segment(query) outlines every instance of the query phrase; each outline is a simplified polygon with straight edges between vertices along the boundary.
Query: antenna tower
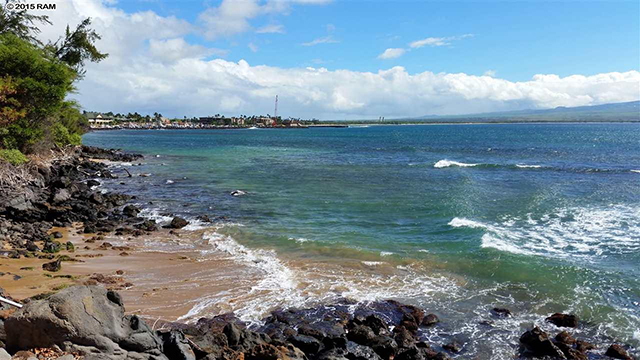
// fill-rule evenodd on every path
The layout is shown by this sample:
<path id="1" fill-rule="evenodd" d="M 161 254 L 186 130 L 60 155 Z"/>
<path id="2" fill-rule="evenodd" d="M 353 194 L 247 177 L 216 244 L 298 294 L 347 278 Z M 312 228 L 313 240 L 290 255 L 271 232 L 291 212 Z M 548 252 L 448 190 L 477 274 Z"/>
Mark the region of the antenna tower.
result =
<path id="1" fill-rule="evenodd" d="M 278 95 L 276 95 L 275 99 L 275 103 L 274 118 L 277 118 L 278 104 Z"/>

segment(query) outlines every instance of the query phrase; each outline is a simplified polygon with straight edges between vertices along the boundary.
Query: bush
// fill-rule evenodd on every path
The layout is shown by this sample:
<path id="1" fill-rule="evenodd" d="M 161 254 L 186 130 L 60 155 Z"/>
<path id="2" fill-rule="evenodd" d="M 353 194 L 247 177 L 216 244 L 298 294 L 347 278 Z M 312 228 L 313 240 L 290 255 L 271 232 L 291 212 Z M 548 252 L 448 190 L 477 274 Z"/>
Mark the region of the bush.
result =
<path id="1" fill-rule="evenodd" d="M 75 145 L 81 145 L 81 136 L 76 133 L 70 133 L 68 129 L 60 123 L 58 123 L 53 126 L 53 140 L 56 145 L 62 147 L 68 144 Z"/>
<path id="2" fill-rule="evenodd" d="M 18 166 L 16 165 L 21 165 L 28 162 L 29 160 L 27 157 L 18 150 L 12 149 L 13 150 L 0 149 L 0 159 L 1 159 L 13 165 Z"/>

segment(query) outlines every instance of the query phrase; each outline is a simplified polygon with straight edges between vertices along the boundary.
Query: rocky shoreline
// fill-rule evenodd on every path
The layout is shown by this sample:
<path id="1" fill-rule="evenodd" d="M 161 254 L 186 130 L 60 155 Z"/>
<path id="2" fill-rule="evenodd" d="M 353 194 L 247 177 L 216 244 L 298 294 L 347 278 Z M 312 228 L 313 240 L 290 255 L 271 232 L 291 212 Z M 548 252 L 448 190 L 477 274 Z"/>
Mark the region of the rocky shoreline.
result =
<path id="1" fill-rule="evenodd" d="M 465 357 L 464 344 L 453 341 L 442 344 L 425 341 L 422 330 L 439 325 L 438 317 L 419 308 L 390 300 L 363 304 L 346 299 L 308 309 L 276 309 L 258 325 L 245 324 L 231 314 L 202 319 L 192 324 L 157 321 L 149 326 L 138 315 L 126 315 L 122 297 L 111 286 L 107 289 L 95 283 L 110 285 L 109 281 L 98 275 L 75 286 L 27 299 L 20 299 L 25 305 L 21 310 L 3 303 L 0 309 L 0 359 L 60 358 L 115 359 L 292 359 L 352 360 L 357 359 L 442 359 Z M 126 169 L 115 175 L 106 164 L 99 161 L 136 162 L 142 156 L 83 146 L 63 151 L 52 160 L 17 169 L 4 164 L 0 174 L 0 255 L 4 263 L 23 258 L 41 259 L 44 272 L 55 273 L 68 261 L 75 260 L 73 243 L 59 241 L 63 236 L 51 228 L 74 226 L 107 249 L 114 246 L 103 241 L 105 236 L 112 233 L 136 237 L 158 232 L 158 223 L 137 216 L 142 209 L 128 203 L 136 196 L 102 192 L 99 187 L 102 179 L 131 176 Z M 523 333 L 513 356 L 564 359 L 598 359 L 605 358 L 632 359 L 627 347 L 616 344 L 598 349 L 587 339 L 575 339 L 571 330 L 585 325 L 572 314 L 553 314 L 545 320 L 558 327 L 555 336 L 535 327 Z M 511 317 L 509 309 L 494 308 L 491 315 L 497 319 Z M 169 227 L 178 229 L 187 225 L 187 220 L 175 217 Z M 11 298 L 3 292 L 0 296 Z"/>

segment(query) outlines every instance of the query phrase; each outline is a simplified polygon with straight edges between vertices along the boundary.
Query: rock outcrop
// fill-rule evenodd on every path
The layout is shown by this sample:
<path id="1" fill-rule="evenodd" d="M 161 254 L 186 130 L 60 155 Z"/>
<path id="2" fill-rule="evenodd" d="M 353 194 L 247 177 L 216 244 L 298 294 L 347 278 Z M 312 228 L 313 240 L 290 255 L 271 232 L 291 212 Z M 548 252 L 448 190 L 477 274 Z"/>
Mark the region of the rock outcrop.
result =
<path id="1" fill-rule="evenodd" d="M 124 315 L 124 306 L 118 293 L 96 286 L 74 286 L 51 296 L 47 299 L 32 301 L 5 320 L 7 347 L 10 351 L 24 350 L 33 348 L 57 346 L 65 351 L 81 353 L 87 359 L 168 359 L 163 351 L 163 341 L 136 315 Z"/>

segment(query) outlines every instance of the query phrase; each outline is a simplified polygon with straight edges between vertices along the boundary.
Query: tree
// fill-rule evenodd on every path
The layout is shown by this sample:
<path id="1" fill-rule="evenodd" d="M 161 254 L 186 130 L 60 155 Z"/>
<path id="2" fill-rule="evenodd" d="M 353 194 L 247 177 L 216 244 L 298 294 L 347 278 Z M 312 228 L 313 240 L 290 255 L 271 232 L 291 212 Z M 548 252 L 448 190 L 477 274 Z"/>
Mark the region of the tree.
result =
<path id="1" fill-rule="evenodd" d="M 34 15 L 29 13 L 26 9 L 20 10 L 7 10 L 7 4 L 9 4 L 10 0 L 5 0 L 4 5 L 0 6 L 0 35 L 11 33 L 23 40 L 35 45 L 41 46 L 42 42 L 35 36 L 40 33 L 40 29 L 35 25 L 39 23 L 51 24 L 47 15 Z M 15 4 L 17 1 L 10 1 Z"/>
<path id="2" fill-rule="evenodd" d="M 96 41 L 102 39 L 96 32 L 96 31 L 90 28 L 91 22 L 91 18 L 85 18 L 76 28 L 72 33 L 68 25 L 66 29 L 65 36 L 54 43 L 50 43 L 45 47 L 59 59 L 67 64 L 77 72 L 81 78 L 84 74 L 83 66 L 86 60 L 94 62 L 98 62 L 106 58 L 108 54 L 99 52 L 95 45 Z"/>

